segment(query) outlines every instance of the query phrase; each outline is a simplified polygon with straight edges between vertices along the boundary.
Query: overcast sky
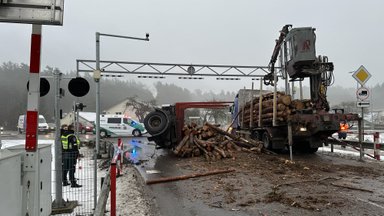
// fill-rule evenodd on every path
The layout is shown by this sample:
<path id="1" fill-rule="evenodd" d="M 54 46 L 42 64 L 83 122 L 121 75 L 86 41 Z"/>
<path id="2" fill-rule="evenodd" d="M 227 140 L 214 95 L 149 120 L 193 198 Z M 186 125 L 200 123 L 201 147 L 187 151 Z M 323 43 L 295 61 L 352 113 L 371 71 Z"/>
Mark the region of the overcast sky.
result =
<path id="1" fill-rule="evenodd" d="M 101 60 L 110 60 L 158 62 L 170 63 L 255 65 L 266 66 L 270 59 L 275 42 L 279 35 L 279 31 L 286 24 L 291 24 L 295 27 L 315 27 L 317 36 L 316 45 L 318 55 L 327 55 L 335 66 L 335 84 L 347 87 L 356 87 L 356 82 L 349 72 L 356 70 L 362 64 L 373 75 L 366 85 L 371 86 L 384 81 L 381 65 L 383 60 L 384 16 L 384 1 L 380 0 L 325 0 L 321 1 L 299 0 L 270 0 L 266 1 L 250 0 L 139 0 L 135 1 L 129 0 L 65 0 L 64 26 L 43 26 L 42 61 L 42 69 L 47 65 L 58 68 L 65 72 L 76 70 L 76 59 L 95 60 L 95 32 L 144 37 L 146 32 L 150 33 L 150 42 L 146 42 L 103 37 L 101 44 Z M 22 24 L 0 23 L 0 62 L 10 61 L 18 63 L 29 63 L 31 24 Z M 250 88 L 252 80 L 232 81 L 217 81 L 213 79 L 180 83 L 181 81 L 173 79 L 166 79 L 161 82 L 175 82 L 192 90 L 194 88 L 218 91 L 222 89 L 234 91 L 245 86 Z M 135 80 L 148 83 L 149 80 Z"/>

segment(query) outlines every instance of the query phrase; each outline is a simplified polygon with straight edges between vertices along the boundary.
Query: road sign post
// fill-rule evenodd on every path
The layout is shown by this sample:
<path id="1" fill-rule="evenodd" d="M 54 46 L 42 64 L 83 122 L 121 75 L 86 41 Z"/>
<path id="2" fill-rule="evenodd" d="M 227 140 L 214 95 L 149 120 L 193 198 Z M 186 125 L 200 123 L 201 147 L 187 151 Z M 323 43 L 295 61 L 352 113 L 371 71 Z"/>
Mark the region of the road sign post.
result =
<path id="1" fill-rule="evenodd" d="M 360 135 L 359 133 L 360 151 L 360 160 L 362 160 L 363 156 L 362 142 L 364 139 L 364 108 L 371 106 L 369 101 L 365 101 L 369 96 L 369 91 L 368 89 L 364 87 L 364 85 L 371 77 L 371 75 L 366 68 L 362 65 L 361 65 L 352 75 L 358 83 L 360 83 L 361 87 L 357 89 L 356 94 L 358 100 L 357 101 L 357 107 L 361 108 L 361 121 L 359 121 L 359 127 Z"/>

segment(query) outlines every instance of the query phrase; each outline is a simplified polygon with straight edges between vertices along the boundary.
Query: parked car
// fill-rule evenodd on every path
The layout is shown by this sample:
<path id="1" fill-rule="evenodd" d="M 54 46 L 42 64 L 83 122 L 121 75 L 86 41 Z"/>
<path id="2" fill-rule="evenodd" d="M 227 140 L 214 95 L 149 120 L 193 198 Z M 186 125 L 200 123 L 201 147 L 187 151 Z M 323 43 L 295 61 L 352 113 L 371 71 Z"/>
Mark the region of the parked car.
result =
<path id="1" fill-rule="evenodd" d="M 86 134 L 88 132 L 93 132 L 93 126 L 87 125 L 84 124 L 79 122 L 79 133 L 84 134 Z"/>

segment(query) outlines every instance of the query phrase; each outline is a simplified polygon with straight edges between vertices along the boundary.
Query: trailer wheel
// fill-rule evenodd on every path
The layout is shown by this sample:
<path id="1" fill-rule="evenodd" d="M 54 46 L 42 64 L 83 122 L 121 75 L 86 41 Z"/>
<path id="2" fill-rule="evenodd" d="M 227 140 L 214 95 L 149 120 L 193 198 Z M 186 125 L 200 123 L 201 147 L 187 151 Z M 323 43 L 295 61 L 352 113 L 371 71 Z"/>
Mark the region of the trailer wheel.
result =
<path id="1" fill-rule="evenodd" d="M 144 122 L 145 127 L 148 132 L 149 133 L 154 136 L 162 134 L 166 129 L 168 126 L 168 119 L 166 115 L 162 112 L 157 110 L 155 111 L 150 113 L 145 117 Z"/>
<path id="2" fill-rule="evenodd" d="M 271 150 L 272 148 L 271 138 L 268 132 L 267 131 L 263 133 L 262 140 L 263 144 L 265 148 Z"/>
<path id="3" fill-rule="evenodd" d="M 262 140 L 262 132 L 258 131 L 254 131 L 252 134 L 251 138 L 255 140 L 260 141 Z"/>

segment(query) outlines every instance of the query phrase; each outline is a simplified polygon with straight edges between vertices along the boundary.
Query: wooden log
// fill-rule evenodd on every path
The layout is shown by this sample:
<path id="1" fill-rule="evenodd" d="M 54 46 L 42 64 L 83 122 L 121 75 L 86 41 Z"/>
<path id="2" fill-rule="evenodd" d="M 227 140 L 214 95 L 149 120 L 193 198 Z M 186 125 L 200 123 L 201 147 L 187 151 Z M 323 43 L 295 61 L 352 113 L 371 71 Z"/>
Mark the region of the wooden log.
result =
<path id="1" fill-rule="evenodd" d="M 207 155 L 208 155 L 208 151 L 198 143 L 197 138 L 194 138 L 194 144 Z"/>
<path id="2" fill-rule="evenodd" d="M 237 151 L 241 151 L 241 147 L 240 147 L 233 142 L 231 141 L 229 141 L 229 143 L 231 146 L 232 147 Z"/>
<path id="3" fill-rule="evenodd" d="M 253 145 L 248 143 L 236 140 L 235 140 L 231 142 L 235 143 L 237 146 L 238 146 L 242 148 L 247 148 L 248 149 L 254 147 Z"/>
<path id="4" fill-rule="evenodd" d="M 193 156 L 197 157 L 201 155 L 201 150 L 200 152 L 199 148 L 194 148 L 193 152 Z"/>
<path id="5" fill-rule="evenodd" d="M 146 185 L 161 183 L 169 182 L 174 181 L 185 180 L 187 179 L 200 177 L 212 175 L 228 173 L 236 171 L 233 169 L 229 169 L 227 170 L 218 170 L 210 171 L 202 173 L 197 173 L 186 175 L 177 176 L 173 177 L 167 177 L 156 179 L 146 181 Z"/>
<path id="6" fill-rule="evenodd" d="M 183 146 L 186 144 L 188 139 L 189 139 L 189 135 L 185 136 L 184 137 L 177 146 L 174 150 L 173 153 L 177 155 L 178 155 Z"/>
<path id="7" fill-rule="evenodd" d="M 226 155 L 223 149 L 222 149 L 217 146 L 213 146 L 213 149 L 217 152 L 224 158 L 226 158 Z"/>
<path id="8" fill-rule="evenodd" d="M 229 137 L 233 139 L 238 139 L 238 137 L 223 130 L 211 124 L 206 122 L 205 125 L 206 125 L 218 133 Z"/>

